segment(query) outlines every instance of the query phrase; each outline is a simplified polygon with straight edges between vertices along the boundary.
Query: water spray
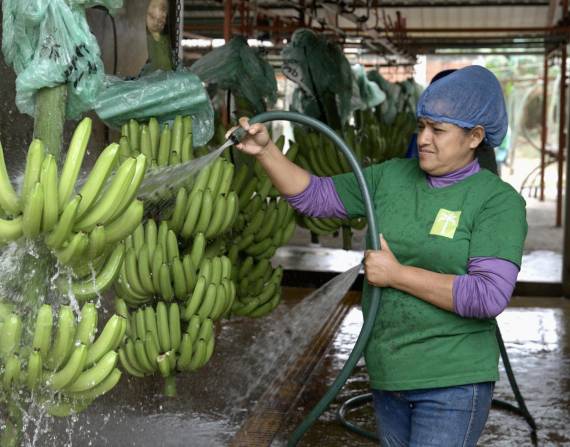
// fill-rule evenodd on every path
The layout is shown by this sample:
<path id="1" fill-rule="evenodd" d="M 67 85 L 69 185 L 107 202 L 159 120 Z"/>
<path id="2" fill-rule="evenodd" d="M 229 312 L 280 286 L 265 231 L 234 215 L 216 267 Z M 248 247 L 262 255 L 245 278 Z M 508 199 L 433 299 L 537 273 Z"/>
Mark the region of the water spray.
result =
<path id="1" fill-rule="evenodd" d="M 250 119 L 251 124 L 273 121 L 287 121 L 308 126 L 326 135 L 346 157 L 355 175 L 362 194 L 365 207 L 366 216 L 368 220 L 368 232 L 371 249 L 376 250 L 380 249 L 379 234 L 375 218 L 374 209 L 371 198 L 361 167 L 351 150 L 341 138 L 330 127 L 315 119 L 298 113 L 286 111 L 273 111 L 257 115 Z M 296 446 L 305 433 L 326 409 L 336 396 L 350 376 L 358 361 L 361 357 L 371 335 L 374 324 L 379 307 L 381 294 L 381 289 L 377 287 L 372 287 L 372 293 L 370 310 L 351 353 L 344 366 L 329 389 L 293 433 L 288 442 L 288 447 Z M 236 144 L 246 135 L 246 131 L 240 127 L 230 135 L 229 140 Z"/>

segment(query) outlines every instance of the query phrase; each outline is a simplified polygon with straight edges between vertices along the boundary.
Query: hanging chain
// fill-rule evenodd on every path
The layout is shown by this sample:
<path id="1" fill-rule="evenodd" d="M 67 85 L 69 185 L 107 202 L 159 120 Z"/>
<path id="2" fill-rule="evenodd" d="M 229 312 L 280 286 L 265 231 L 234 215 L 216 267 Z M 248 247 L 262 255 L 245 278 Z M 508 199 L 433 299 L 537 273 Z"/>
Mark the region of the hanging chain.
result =
<path id="1" fill-rule="evenodd" d="M 181 31 L 182 9 L 183 3 L 182 5 L 183 0 L 176 0 L 176 4 L 175 37 L 174 52 L 174 56 L 173 60 L 175 69 L 177 69 L 180 63 L 180 57 L 181 35 Z"/>

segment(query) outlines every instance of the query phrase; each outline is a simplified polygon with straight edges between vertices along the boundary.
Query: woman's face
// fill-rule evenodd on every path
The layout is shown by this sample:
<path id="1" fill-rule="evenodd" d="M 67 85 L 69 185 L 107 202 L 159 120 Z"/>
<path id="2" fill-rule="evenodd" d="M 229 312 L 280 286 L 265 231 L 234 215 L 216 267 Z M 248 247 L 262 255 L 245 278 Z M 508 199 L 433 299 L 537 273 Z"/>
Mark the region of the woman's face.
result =
<path id="1" fill-rule="evenodd" d="M 420 167 L 425 172 L 433 176 L 441 176 L 459 169 L 465 166 L 474 159 L 475 150 L 484 137 L 484 132 L 480 125 L 467 132 L 460 127 L 453 124 L 433 121 L 421 117 L 418 121 L 418 129 L 419 129 L 417 141 Z"/>

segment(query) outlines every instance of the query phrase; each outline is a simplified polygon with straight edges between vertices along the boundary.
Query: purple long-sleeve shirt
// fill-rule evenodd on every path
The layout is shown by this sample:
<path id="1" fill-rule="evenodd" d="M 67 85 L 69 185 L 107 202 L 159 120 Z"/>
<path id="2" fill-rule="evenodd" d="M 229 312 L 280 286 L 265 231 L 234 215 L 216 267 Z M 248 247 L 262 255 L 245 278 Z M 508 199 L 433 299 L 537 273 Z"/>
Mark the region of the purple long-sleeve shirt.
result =
<path id="1" fill-rule="evenodd" d="M 517 265 L 504 259 L 488 257 L 475 257 L 469 259 L 467 269 L 468 273 L 464 275 L 459 275 L 454 278 L 452 291 L 454 310 L 460 316 L 478 318 L 492 318 L 501 313 L 507 306 L 515 286 L 519 269 Z M 314 217 L 328 217 L 347 218 L 346 210 L 336 191 L 332 178 L 311 176 L 309 186 L 302 192 L 296 195 L 285 197 L 294 209 L 303 214 Z M 480 168 L 478 161 L 475 160 L 466 166 L 458 170 L 442 176 L 427 176 L 428 184 L 435 189 L 451 185 L 478 172 Z"/>

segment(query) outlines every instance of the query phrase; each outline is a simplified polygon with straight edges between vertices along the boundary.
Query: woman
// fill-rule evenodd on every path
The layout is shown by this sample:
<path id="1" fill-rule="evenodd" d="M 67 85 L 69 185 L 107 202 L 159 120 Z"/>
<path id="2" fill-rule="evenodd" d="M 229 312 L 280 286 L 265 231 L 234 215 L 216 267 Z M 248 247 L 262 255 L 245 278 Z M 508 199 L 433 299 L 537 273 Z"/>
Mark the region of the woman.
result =
<path id="1" fill-rule="evenodd" d="M 422 95 L 417 105 L 419 159 L 395 159 L 365 169 L 365 177 L 372 196 L 381 236 L 382 251 L 366 251 L 365 262 L 366 283 L 363 294 L 363 311 L 367 313 L 370 285 L 384 288 L 380 310 L 365 355 L 372 390 L 381 444 L 385 446 L 475 446 L 488 416 L 495 382 L 499 377 L 495 317 L 507 306 L 519 271 L 527 228 L 524 201 L 514 189 L 487 170 L 480 168 L 475 155 L 478 147 L 499 145 L 507 129 L 506 109 L 499 82 L 491 72 L 479 66 L 471 66 L 457 71 L 429 86 Z M 364 215 L 364 205 L 353 173 L 327 178 L 317 178 L 287 160 L 271 141 L 263 125 L 251 125 L 242 117 L 240 123 L 249 133 L 237 148 L 255 156 L 268 173 L 277 188 L 299 212 L 314 216 L 356 217 Z"/>

